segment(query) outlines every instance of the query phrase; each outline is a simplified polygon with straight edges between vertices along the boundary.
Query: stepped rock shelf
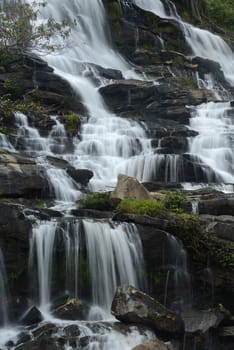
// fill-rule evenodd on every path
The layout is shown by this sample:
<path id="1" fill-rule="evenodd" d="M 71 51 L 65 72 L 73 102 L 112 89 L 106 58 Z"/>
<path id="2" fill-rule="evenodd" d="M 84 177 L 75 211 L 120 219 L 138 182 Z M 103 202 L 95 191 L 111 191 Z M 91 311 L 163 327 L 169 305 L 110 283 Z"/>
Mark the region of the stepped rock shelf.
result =
<path id="1" fill-rule="evenodd" d="M 211 19 L 206 25 L 207 13 L 203 2 L 155 0 L 64 0 L 61 6 L 57 0 L 50 0 L 41 12 L 39 22 L 51 15 L 61 21 L 65 10 L 68 21 L 78 20 L 70 32 L 69 45 L 57 55 L 49 54 L 40 58 L 40 54 L 0 48 L 0 350 L 70 350 L 74 349 L 93 350 L 230 350 L 234 348 L 234 152 L 234 87 L 234 53 L 220 36 L 200 27 L 217 30 Z M 188 19 L 194 17 L 197 27 L 184 21 L 179 14 Z"/>

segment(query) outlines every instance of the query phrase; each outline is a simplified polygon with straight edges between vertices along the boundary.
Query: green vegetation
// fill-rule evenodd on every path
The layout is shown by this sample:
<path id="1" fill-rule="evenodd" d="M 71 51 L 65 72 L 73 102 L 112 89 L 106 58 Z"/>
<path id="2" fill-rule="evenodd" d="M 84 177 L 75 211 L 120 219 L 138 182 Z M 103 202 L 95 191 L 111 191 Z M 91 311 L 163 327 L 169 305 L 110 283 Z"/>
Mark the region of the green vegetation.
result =
<path id="1" fill-rule="evenodd" d="M 39 209 L 44 209 L 48 207 L 46 205 L 41 199 L 37 198 L 35 200 L 35 206 Z"/>
<path id="2" fill-rule="evenodd" d="M 181 209 L 181 212 L 178 212 L 174 214 L 174 216 L 177 222 L 179 222 L 181 224 L 185 224 L 193 222 L 195 225 L 199 223 L 199 219 L 197 214 L 192 213 L 188 213 L 184 212 Z"/>
<path id="3" fill-rule="evenodd" d="M 88 193 L 85 198 L 80 201 L 79 204 L 79 208 L 82 209 L 86 209 L 105 210 L 109 210 L 111 209 L 110 194 L 109 192 L 95 192 L 93 193 Z"/>
<path id="4" fill-rule="evenodd" d="M 227 247 L 226 249 L 219 247 L 215 249 L 213 253 L 214 255 L 214 257 L 217 263 L 223 267 L 226 268 L 234 270 L 234 250 L 228 251 Z"/>
<path id="5" fill-rule="evenodd" d="M 165 194 L 165 197 L 159 200 L 150 199 L 148 200 L 141 200 L 141 201 L 129 199 L 118 200 L 114 200 L 110 198 L 110 192 L 104 192 L 88 193 L 85 198 L 80 201 L 78 205 L 80 209 L 112 210 L 116 210 L 120 212 L 131 214 L 142 215 L 146 215 L 152 217 L 159 217 L 168 212 L 172 214 L 176 220 L 182 223 L 186 223 L 190 221 L 198 223 L 198 219 L 197 215 L 191 213 L 187 213 L 182 209 L 182 205 L 186 202 L 186 197 L 182 193 L 175 191 L 170 191 Z"/>
<path id="6" fill-rule="evenodd" d="M 174 77 L 171 79 L 173 83 L 179 86 L 180 87 L 188 89 L 194 89 L 196 88 L 196 84 L 192 77 L 188 77 L 184 76 L 185 77 Z"/>
<path id="7" fill-rule="evenodd" d="M 72 113 L 67 115 L 66 114 L 65 125 L 66 131 L 73 134 L 77 132 L 79 128 L 80 118 L 78 114 Z"/>
<path id="8" fill-rule="evenodd" d="M 13 52 L 5 51 L 1 51 L 0 54 L 0 67 L 2 67 L 6 69 L 10 69 L 9 68 L 16 59 L 16 57 L 14 53 Z"/>
<path id="9" fill-rule="evenodd" d="M 232 0 L 221 0 L 223 1 L 215 0 L 204 0 L 204 4 L 209 16 L 209 19 L 215 23 L 218 26 L 228 32 L 232 32 L 233 35 L 234 33 L 234 1 Z"/>
<path id="10" fill-rule="evenodd" d="M 165 197 L 163 200 L 164 207 L 171 210 L 175 210 L 181 207 L 181 205 L 185 203 L 186 202 L 186 198 L 182 193 L 175 191 L 169 191 L 171 192 L 167 192 Z"/>
<path id="11" fill-rule="evenodd" d="M 38 23 L 37 19 L 43 9 L 47 4 L 43 1 L 40 2 L 34 1 L 30 4 L 22 2 L 4 2 L 0 6 L 0 47 L 6 51 L 10 49 L 14 49 L 18 52 L 23 52 L 35 48 L 41 51 L 51 52 L 63 48 L 64 45 L 52 43 L 52 38 L 56 35 L 60 36 L 63 40 L 67 39 L 71 31 L 71 25 L 76 25 L 76 20 L 69 24 L 65 19 L 60 23 L 55 21 L 53 17 L 50 17 L 45 21 Z"/>
<path id="12" fill-rule="evenodd" d="M 108 4 L 108 12 L 110 16 L 111 16 L 113 20 L 119 20 L 121 17 L 121 6 L 119 2 L 117 1 L 113 1 Z"/>
<path id="13" fill-rule="evenodd" d="M 162 201 L 150 200 L 145 200 L 139 201 L 127 199 L 124 199 L 118 204 L 117 209 L 118 211 L 127 213 L 132 214 L 142 215 L 146 215 L 154 217 L 159 216 L 165 208 Z"/>

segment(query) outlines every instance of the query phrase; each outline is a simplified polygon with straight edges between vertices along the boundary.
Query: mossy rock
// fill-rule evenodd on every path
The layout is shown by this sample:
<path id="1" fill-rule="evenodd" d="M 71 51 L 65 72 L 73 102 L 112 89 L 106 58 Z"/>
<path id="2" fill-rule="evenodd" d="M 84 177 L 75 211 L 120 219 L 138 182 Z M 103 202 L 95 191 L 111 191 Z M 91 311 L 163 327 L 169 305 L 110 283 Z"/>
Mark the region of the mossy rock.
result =
<path id="1" fill-rule="evenodd" d="M 110 2 L 109 2 L 107 6 L 107 11 L 112 20 L 120 20 L 121 18 L 121 6 L 119 2 L 115 0 Z"/>
<path id="2" fill-rule="evenodd" d="M 67 114 L 65 118 L 65 128 L 67 132 L 74 134 L 78 132 L 79 127 L 80 123 L 80 119 L 79 115 L 75 113 L 70 113 L 72 114 Z"/>

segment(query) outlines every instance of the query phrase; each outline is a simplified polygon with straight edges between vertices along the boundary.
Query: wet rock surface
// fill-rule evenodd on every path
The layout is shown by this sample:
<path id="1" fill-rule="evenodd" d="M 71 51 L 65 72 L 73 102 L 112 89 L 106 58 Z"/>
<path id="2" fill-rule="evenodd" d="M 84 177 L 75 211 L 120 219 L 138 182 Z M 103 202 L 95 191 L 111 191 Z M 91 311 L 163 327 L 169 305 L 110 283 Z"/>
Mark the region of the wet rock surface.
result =
<path id="1" fill-rule="evenodd" d="M 111 306 L 112 313 L 116 318 L 123 322 L 130 323 L 139 323 L 148 326 L 152 327 L 155 331 L 169 333 L 179 333 L 183 332 L 184 326 L 181 318 L 173 312 L 162 305 L 152 298 L 146 294 L 142 292 L 131 286 L 125 285 L 121 287 L 118 287 Z"/>
<path id="2" fill-rule="evenodd" d="M 0 191 L 2 197 L 25 197 L 27 198 L 42 197 L 48 194 L 48 189 L 49 187 L 46 175 L 45 174 L 45 170 L 33 160 L 29 158 L 16 154 L 4 154 L 0 156 Z"/>

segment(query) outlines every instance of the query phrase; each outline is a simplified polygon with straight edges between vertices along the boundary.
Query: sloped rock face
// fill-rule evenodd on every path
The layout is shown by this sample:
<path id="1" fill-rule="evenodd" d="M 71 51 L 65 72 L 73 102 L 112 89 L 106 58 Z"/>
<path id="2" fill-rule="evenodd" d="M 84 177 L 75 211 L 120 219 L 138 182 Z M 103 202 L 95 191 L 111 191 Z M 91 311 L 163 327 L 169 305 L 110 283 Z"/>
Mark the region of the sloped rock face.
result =
<path id="1" fill-rule="evenodd" d="M 173 120 L 181 124 L 187 123 L 191 113 L 187 107 L 189 105 L 196 105 L 213 100 L 213 94 L 208 90 L 197 90 L 193 89 L 189 90 L 181 88 L 180 89 L 170 84 L 162 84 L 157 86 L 150 82 L 145 82 L 134 80 L 124 80 L 122 81 L 117 81 L 114 83 L 101 88 L 100 92 L 104 98 L 106 103 L 114 112 L 118 113 L 122 116 L 125 116 L 127 112 L 129 117 L 133 117 L 148 122 L 157 121 L 157 119 L 166 119 Z"/>
<path id="2" fill-rule="evenodd" d="M 88 310 L 87 306 L 84 305 L 81 300 L 75 299 L 69 299 L 65 304 L 61 305 L 54 310 L 52 312 L 54 316 L 61 319 L 74 320 L 84 320 L 86 317 Z"/>
<path id="3" fill-rule="evenodd" d="M 183 323 L 179 316 L 173 312 L 169 310 L 152 298 L 146 294 L 142 292 L 131 286 L 125 285 L 121 287 L 118 287 L 111 306 L 112 313 L 116 318 L 123 322 L 130 323 L 138 323 L 150 326 L 156 331 L 166 333 L 179 333 L 183 331 Z"/>
<path id="4" fill-rule="evenodd" d="M 32 159 L 16 154 L 2 154 L 0 157 L 0 192 L 2 197 L 24 197 L 29 198 L 42 197 L 49 194 L 47 193 L 49 188 L 44 169 L 37 164 Z"/>

